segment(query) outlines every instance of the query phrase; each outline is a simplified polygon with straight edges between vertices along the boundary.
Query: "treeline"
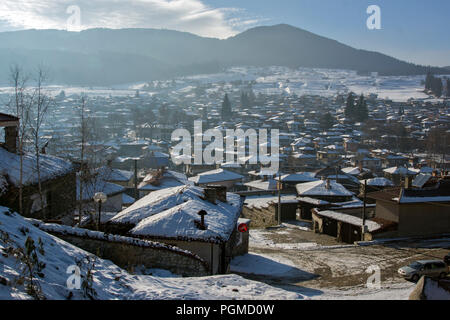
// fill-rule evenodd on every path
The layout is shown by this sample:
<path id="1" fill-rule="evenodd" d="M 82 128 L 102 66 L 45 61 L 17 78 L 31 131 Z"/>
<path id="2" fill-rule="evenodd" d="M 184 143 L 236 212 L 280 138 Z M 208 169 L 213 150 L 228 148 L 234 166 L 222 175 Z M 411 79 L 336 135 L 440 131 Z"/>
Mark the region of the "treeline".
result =
<path id="1" fill-rule="evenodd" d="M 446 78 L 442 79 L 438 77 L 436 77 L 430 72 L 428 72 L 425 82 L 425 91 L 437 97 L 444 97 L 442 96 L 450 97 L 450 79 Z"/>

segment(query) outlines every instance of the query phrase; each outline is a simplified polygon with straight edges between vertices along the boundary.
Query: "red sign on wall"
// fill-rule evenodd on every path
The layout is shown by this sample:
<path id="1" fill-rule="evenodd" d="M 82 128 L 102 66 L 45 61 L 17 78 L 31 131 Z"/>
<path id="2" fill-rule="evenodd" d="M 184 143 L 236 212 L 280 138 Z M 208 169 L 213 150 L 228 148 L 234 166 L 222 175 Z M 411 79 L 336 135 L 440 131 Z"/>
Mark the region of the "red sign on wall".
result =
<path id="1" fill-rule="evenodd" d="M 239 232 L 244 233 L 248 231 L 248 228 L 247 224 L 243 223 L 241 223 L 240 225 L 239 223 L 238 230 Z"/>

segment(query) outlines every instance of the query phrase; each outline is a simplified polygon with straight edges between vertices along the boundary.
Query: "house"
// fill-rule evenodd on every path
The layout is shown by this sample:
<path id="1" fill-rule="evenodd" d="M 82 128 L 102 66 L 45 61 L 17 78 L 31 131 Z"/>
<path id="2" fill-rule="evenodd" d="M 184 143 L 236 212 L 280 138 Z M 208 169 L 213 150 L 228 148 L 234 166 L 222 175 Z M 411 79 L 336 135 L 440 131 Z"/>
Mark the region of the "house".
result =
<path id="1" fill-rule="evenodd" d="M 257 194 L 251 195 L 250 193 L 245 199 L 241 217 L 250 219 L 252 222 L 252 226 L 257 227 L 271 227 L 279 224 L 278 219 L 278 205 L 279 199 L 277 195 L 273 194 Z M 280 196 L 281 222 L 296 220 L 297 216 L 297 211 L 299 202 L 296 195 L 284 194 Z"/>
<path id="2" fill-rule="evenodd" d="M 264 179 L 251 181 L 246 183 L 244 183 L 244 186 L 248 188 L 249 191 L 270 191 L 277 190 L 278 186 L 278 184 L 276 180 L 271 178 L 267 179 Z"/>
<path id="3" fill-rule="evenodd" d="M 230 261 L 239 239 L 237 227 L 242 208 L 242 203 L 239 195 L 228 193 L 224 187 L 203 188 L 192 186 L 183 186 L 156 191 L 143 198 L 111 219 L 106 226 L 110 233 L 116 233 L 128 235 L 132 237 L 146 239 L 172 245 L 191 252 L 199 256 L 207 262 L 210 268 L 211 274 L 227 273 Z"/>
<path id="4" fill-rule="evenodd" d="M 368 219 L 363 222 L 362 218 L 340 212 L 329 210 L 321 211 L 314 209 L 312 213 L 313 225 L 313 230 L 315 233 L 326 234 L 336 238 L 337 241 L 351 244 L 357 241 L 366 240 L 372 240 L 374 236 L 383 232 L 389 231 L 389 227 L 392 229 L 393 224 L 379 220 Z M 364 237 L 362 237 L 363 223 L 365 232 Z"/>
<path id="5" fill-rule="evenodd" d="M 433 187 L 419 188 L 403 188 L 399 187 L 371 193 L 366 196 L 376 201 L 376 218 L 387 220 L 398 224 L 398 228 L 396 232 L 396 236 L 425 236 L 439 234 L 450 233 L 450 177 L 440 179 Z"/>
<path id="6" fill-rule="evenodd" d="M 103 177 L 101 178 L 105 181 L 119 185 L 120 185 L 127 188 L 133 188 L 134 186 L 134 173 L 130 171 L 123 170 L 112 168 L 109 161 L 108 165 L 98 169 L 98 174 Z"/>
<path id="7" fill-rule="evenodd" d="M 313 172 L 297 172 L 297 173 L 282 175 L 280 179 L 280 177 L 275 177 L 276 182 L 281 180 L 283 190 L 288 190 L 295 191 L 296 189 L 296 185 L 300 183 L 304 183 L 309 182 L 318 181 L 319 179 L 315 177 L 315 173 Z"/>
<path id="8" fill-rule="evenodd" d="M 49 155 L 41 154 L 39 156 L 41 189 L 42 189 L 42 202 L 39 192 L 39 179 L 37 174 L 36 165 L 37 159 L 35 154 L 25 153 L 22 158 L 22 183 L 23 209 L 21 213 L 23 216 L 40 219 L 58 219 L 69 214 L 71 214 L 76 204 L 76 197 L 75 192 L 76 188 L 75 169 L 71 162 L 55 157 Z M 19 119 L 15 117 L 3 114 L 0 114 L 0 126 L 5 127 L 5 140 L 0 147 L 0 205 L 10 208 L 20 213 L 19 197 L 20 181 L 21 181 L 20 158 L 17 144 Z"/>
<path id="9" fill-rule="evenodd" d="M 93 211 L 96 212 L 98 206 L 93 199 L 96 193 L 102 192 L 108 197 L 106 203 L 102 204 L 102 210 L 105 212 L 118 212 L 122 211 L 124 202 L 128 198 L 124 197 L 126 188 L 120 185 L 106 181 L 103 175 L 96 173 L 94 173 L 81 184 L 80 181 L 80 174 L 77 174 L 76 185 L 76 192 L 77 202 L 81 201 L 85 204 L 84 211 L 89 212 Z M 80 185 L 82 185 L 82 195 L 80 199 Z"/>
<path id="10" fill-rule="evenodd" d="M 359 181 L 361 182 L 360 195 L 364 195 L 364 192 L 369 193 L 379 191 L 381 191 L 387 188 L 391 188 L 394 187 L 394 183 L 390 180 L 386 178 L 382 177 L 375 177 L 377 178 L 368 179 L 365 181 Z M 372 199 L 368 199 L 371 204 L 375 202 L 370 201 Z M 366 188 L 366 190 L 363 189 Z"/>
<path id="11" fill-rule="evenodd" d="M 400 166 L 402 167 L 394 167 L 388 168 L 383 170 L 384 172 L 385 177 L 389 179 L 396 185 L 400 185 L 405 179 L 414 177 L 419 173 L 406 167 Z"/>
<path id="12" fill-rule="evenodd" d="M 194 183 L 198 186 L 216 185 L 228 187 L 226 188 L 231 189 L 238 183 L 241 183 L 244 177 L 236 173 L 222 169 L 217 169 L 215 170 L 209 171 L 201 173 L 194 177 L 189 178 L 188 180 Z"/>
<path id="13" fill-rule="evenodd" d="M 141 198 L 147 195 L 152 192 L 168 188 L 170 188 L 194 184 L 187 179 L 186 175 L 173 171 L 162 168 L 158 170 L 153 171 L 146 176 L 142 182 L 138 185 L 139 197 Z"/>
<path id="14" fill-rule="evenodd" d="M 328 205 L 331 203 L 342 203 L 353 200 L 354 193 L 348 190 L 342 185 L 330 179 L 322 179 L 322 180 L 306 183 L 297 184 L 296 186 L 300 209 L 300 215 L 302 219 L 311 220 L 311 210 L 319 205 Z"/>

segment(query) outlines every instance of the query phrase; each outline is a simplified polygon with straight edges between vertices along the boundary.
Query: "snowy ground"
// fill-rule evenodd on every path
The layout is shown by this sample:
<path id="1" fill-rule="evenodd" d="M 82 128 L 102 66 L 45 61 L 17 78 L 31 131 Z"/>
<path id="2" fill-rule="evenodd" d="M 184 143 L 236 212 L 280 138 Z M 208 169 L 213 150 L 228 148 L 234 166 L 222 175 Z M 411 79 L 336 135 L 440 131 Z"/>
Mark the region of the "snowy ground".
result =
<path id="1" fill-rule="evenodd" d="M 450 247 L 450 241 L 447 237 L 431 240 L 401 240 L 382 243 L 368 243 L 363 246 L 342 244 L 327 236 L 318 234 L 298 228 L 298 222 L 284 224 L 279 228 L 250 230 L 250 253 L 244 256 L 235 258 L 232 262 L 231 270 L 250 279 L 261 281 L 296 293 L 310 299 L 355 300 L 404 300 L 408 298 L 416 284 L 407 281 L 398 276 L 397 269 L 416 260 L 429 259 L 441 259 L 447 254 Z M 370 277 L 375 274 L 369 270 L 370 267 L 380 268 L 380 288 L 374 288 L 367 284 Z"/>
<path id="2" fill-rule="evenodd" d="M 256 83 L 253 87 L 255 93 L 278 94 L 295 94 L 299 96 L 306 94 L 325 96 L 332 96 L 338 93 L 344 93 L 351 90 L 357 94 L 363 93 L 367 94 L 371 93 L 378 94 L 379 98 L 389 98 L 395 101 L 405 101 L 411 98 L 420 99 L 430 98 L 423 92 L 424 85 L 422 83 L 426 76 L 384 76 L 371 75 L 366 76 L 358 75 L 355 71 L 345 70 L 304 68 L 294 69 L 273 66 L 264 68 L 256 67 L 232 67 L 220 73 L 197 75 L 175 79 L 176 87 L 167 86 L 164 81 L 156 81 L 151 85 L 158 82 L 160 89 L 156 88 L 151 92 L 141 91 L 142 95 L 153 95 L 162 90 L 167 93 L 182 94 L 191 94 L 198 84 L 214 84 L 239 80 L 246 81 L 255 81 Z M 146 83 L 134 83 L 108 87 L 70 87 L 57 85 L 49 86 L 46 90 L 52 95 L 58 95 L 63 89 L 67 96 L 84 93 L 90 96 L 133 96 L 138 89 L 142 89 Z M 13 93 L 11 87 L 0 88 L 0 95 Z M 211 93 L 224 88 L 212 88 L 207 91 Z M 172 84 L 172 81 L 167 81 L 167 84 Z"/>
<path id="3" fill-rule="evenodd" d="M 237 275 L 231 275 L 197 278 L 178 278 L 162 270 L 153 270 L 152 274 L 159 276 L 139 275 L 132 275 L 109 261 L 97 258 L 93 270 L 93 282 L 91 287 L 95 290 L 97 299 L 118 299 L 122 300 L 159 299 L 228 300 L 232 299 L 245 300 L 260 299 L 264 300 L 283 299 L 300 299 L 305 298 L 297 293 L 276 288 L 263 283 L 245 279 Z M 27 237 L 31 237 L 36 243 L 41 239 L 43 244 L 44 253 L 37 252 L 38 261 L 46 263 L 41 275 L 35 275 L 35 280 L 46 299 L 64 300 L 69 298 L 74 299 L 88 299 L 80 290 L 68 289 L 67 281 L 71 274 L 66 273 L 69 267 L 76 265 L 80 261 L 82 279 L 86 279 L 89 264 L 81 262 L 87 257 L 92 255 L 80 249 L 38 229 L 18 215 L 10 212 L 5 208 L 0 208 L 0 300 L 9 299 L 32 299 L 27 293 L 23 283 L 17 283 L 23 264 L 17 261 L 12 253 L 8 253 L 8 248 L 14 248 L 23 247 Z"/>

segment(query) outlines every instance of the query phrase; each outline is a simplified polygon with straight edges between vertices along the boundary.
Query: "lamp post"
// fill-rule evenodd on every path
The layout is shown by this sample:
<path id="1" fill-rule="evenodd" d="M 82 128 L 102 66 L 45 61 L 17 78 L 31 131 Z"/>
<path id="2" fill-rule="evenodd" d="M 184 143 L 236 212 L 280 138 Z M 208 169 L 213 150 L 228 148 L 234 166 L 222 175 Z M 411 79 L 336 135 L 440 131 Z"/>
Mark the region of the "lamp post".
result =
<path id="1" fill-rule="evenodd" d="M 100 230 L 101 218 L 101 210 L 102 204 L 106 202 L 107 200 L 107 196 L 105 193 L 101 192 L 95 194 L 93 199 L 99 205 L 98 214 L 97 226 L 97 230 Z"/>

